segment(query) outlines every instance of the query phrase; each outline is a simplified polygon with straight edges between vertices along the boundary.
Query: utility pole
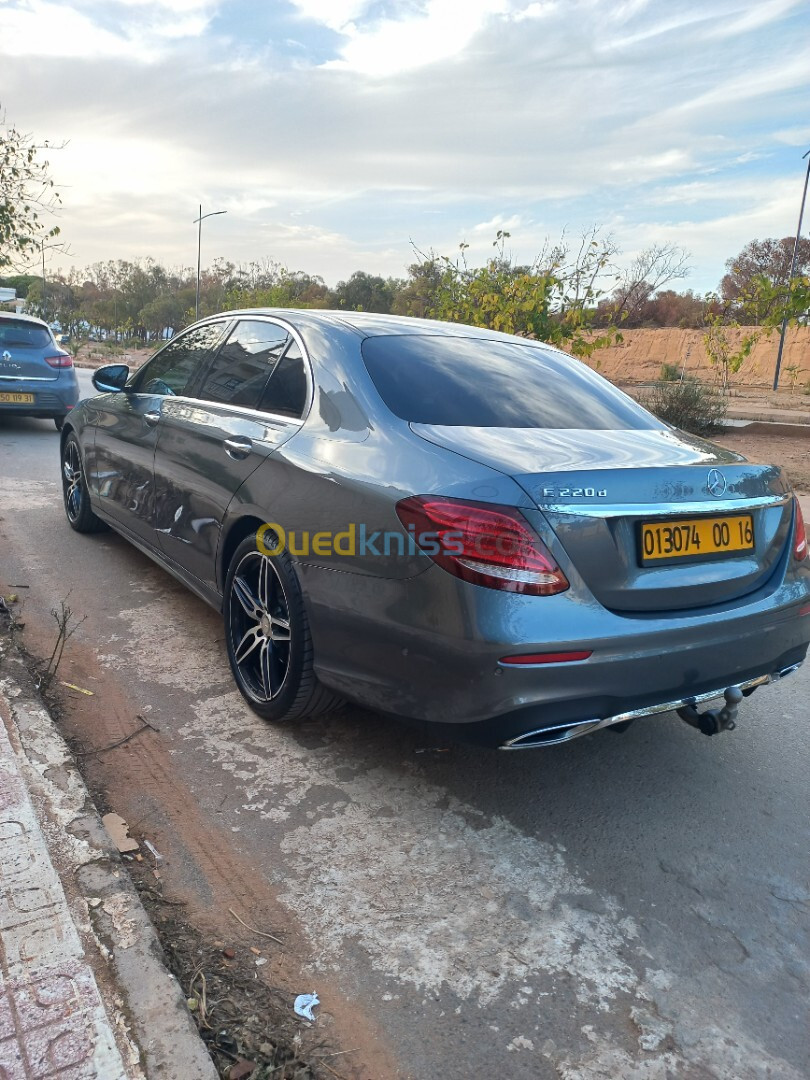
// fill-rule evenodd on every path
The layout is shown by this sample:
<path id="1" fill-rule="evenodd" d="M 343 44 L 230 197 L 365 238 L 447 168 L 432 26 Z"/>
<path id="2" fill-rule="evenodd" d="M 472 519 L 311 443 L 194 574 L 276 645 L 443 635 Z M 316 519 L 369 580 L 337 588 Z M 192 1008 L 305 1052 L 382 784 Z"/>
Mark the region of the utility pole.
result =
<path id="1" fill-rule="evenodd" d="M 47 322 L 46 313 L 46 284 L 45 261 L 45 244 L 44 239 L 40 241 L 42 270 L 42 306 L 43 316 Z"/>
<path id="2" fill-rule="evenodd" d="M 810 149 L 803 156 L 802 160 L 808 159 L 798 224 L 788 282 L 788 295 L 786 301 L 785 315 L 782 322 L 772 390 L 776 391 L 778 387 L 785 337 L 788 321 L 788 307 L 790 296 L 790 288 L 796 269 L 805 203 L 810 177 Z"/>
<path id="3" fill-rule="evenodd" d="M 201 263 L 201 231 L 202 221 L 209 217 L 227 213 L 227 211 L 223 210 L 213 212 L 203 215 L 202 210 L 202 206 L 200 203 L 199 208 L 199 215 L 197 219 L 194 219 L 194 223 L 198 223 L 198 243 L 197 266 L 196 289 L 195 312 L 195 320 L 199 319 L 200 287 Z"/>

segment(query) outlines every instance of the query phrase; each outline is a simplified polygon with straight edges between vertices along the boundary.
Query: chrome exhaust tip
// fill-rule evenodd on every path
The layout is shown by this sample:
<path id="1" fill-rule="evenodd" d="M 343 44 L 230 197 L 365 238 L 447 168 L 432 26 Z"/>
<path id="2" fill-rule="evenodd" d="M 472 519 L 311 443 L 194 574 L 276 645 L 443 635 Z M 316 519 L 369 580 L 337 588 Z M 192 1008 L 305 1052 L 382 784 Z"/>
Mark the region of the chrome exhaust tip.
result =
<path id="1" fill-rule="evenodd" d="M 585 735 L 606 725 L 607 721 L 596 719 L 591 719 L 534 730 L 524 733 L 508 740 L 498 747 L 502 750 L 512 750 L 531 749 L 560 744 Z"/>
<path id="2" fill-rule="evenodd" d="M 802 667 L 804 661 L 800 661 L 771 674 L 769 681 L 774 682 L 780 681 L 785 678 L 794 673 Z"/>

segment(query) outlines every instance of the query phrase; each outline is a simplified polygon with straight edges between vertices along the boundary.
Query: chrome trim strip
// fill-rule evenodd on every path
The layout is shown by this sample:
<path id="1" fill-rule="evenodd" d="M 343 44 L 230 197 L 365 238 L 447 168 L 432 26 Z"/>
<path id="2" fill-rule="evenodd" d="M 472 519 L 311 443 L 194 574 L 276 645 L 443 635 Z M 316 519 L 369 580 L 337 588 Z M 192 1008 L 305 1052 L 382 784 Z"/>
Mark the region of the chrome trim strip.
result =
<path id="1" fill-rule="evenodd" d="M 293 418 L 242 406 L 232 406 L 225 402 L 217 402 L 206 399 L 175 395 L 166 396 L 166 401 L 187 403 L 195 407 L 211 411 L 218 415 L 229 415 L 233 413 L 254 421 L 271 421 L 276 424 L 299 429 L 305 424 L 303 418 Z"/>
<path id="2" fill-rule="evenodd" d="M 575 660 L 546 661 L 535 663 L 509 663 L 502 660 L 498 660 L 498 667 L 514 670 L 524 670 L 535 671 L 542 668 L 555 668 L 563 665 L 568 666 L 573 664 L 576 665 L 587 663 L 591 656 L 586 658 Z"/>
<path id="3" fill-rule="evenodd" d="M 784 495 L 762 497 L 754 499 L 740 499 L 681 503 L 631 504 L 615 504 L 608 506 L 598 506 L 550 503 L 536 503 L 542 512 L 578 516 L 602 517 L 673 517 L 691 514 L 722 514 L 733 511 L 750 510 L 787 504 L 793 497 L 792 493 Z"/>
<path id="4" fill-rule="evenodd" d="M 52 377 L 45 377 L 27 376 L 19 375 L 15 376 L 7 375 L 0 375 L 0 379 L 8 381 L 21 382 L 58 382 L 58 376 Z"/>
<path id="5" fill-rule="evenodd" d="M 674 711 L 688 705 L 696 705 L 713 699 L 722 698 L 727 686 L 716 690 L 672 701 L 625 712 L 603 719 L 591 719 L 555 725 L 526 732 L 503 743 L 497 748 L 504 750 L 538 749 L 546 746 L 559 744 L 615 724 L 634 719 Z M 802 666 L 803 661 L 771 674 L 761 676 L 736 685 L 742 690 L 750 689 L 779 680 L 793 673 Z M 557 730 L 561 734 L 555 738 L 543 738 L 544 735 L 550 735 Z M 538 737 L 538 742 L 528 741 L 534 737 Z"/>

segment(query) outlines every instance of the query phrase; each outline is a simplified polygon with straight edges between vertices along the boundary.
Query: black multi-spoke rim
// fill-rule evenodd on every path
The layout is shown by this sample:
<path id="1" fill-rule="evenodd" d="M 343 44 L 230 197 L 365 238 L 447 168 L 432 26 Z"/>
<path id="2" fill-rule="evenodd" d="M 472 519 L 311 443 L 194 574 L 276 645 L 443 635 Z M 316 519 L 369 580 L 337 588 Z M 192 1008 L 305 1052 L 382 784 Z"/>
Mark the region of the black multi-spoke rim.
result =
<path id="1" fill-rule="evenodd" d="M 282 691 L 289 669 L 291 640 L 289 608 L 283 586 L 271 560 L 258 551 L 247 554 L 240 562 L 233 576 L 229 599 L 228 619 L 232 656 L 242 682 L 253 697 L 262 702 L 270 702 Z"/>
<path id="2" fill-rule="evenodd" d="M 67 516 L 71 522 L 77 521 L 81 512 L 82 502 L 82 488 L 83 482 L 79 450 L 75 443 L 71 440 L 66 444 L 63 463 L 63 481 L 64 497 Z"/>

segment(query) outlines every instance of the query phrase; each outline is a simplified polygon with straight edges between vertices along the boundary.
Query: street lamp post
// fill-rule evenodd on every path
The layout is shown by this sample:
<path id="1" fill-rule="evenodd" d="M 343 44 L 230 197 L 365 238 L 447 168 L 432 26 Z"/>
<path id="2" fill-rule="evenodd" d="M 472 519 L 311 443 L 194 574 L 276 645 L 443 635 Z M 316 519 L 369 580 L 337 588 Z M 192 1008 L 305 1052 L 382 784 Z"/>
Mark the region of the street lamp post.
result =
<path id="1" fill-rule="evenodd" d="M 786 301 L 786 308 L 784 317 L 782 322 L 772 390 L 776 391 L 778 387 L 786 330 L 788 322 L 788 306 L 790 298 L 790 288 L 795 272 L 797 263 L 803 217 L 808 186 L 808 180 L 810 180 L 810 149 L 803 156 L 803 160 L 807 158 L 808 162 L 804 185 L 797 230 L 788 282 L 788 297 Z"/>
<path id="2" fill-rule="evenodd" d="M 42 279 L 42 316 L 47 322 L 47 285 L 46 276 L 45 253 L 47 250 L 58 249 L 64 250 L 62 244 L 46 244 L 44 239 L 40 239 L 41 257 Z"/>
<path id="3" fill-rule="evenodd" d="M 224 214 L 228 211 L 223 210 L 202 214 L 202 206 L 200 203 L 199 210 L 199 217 L 194 219 L 194 223 L 198 223 L 198 248 L 197 267 L 196 288 L 195 311 L 195 320 L 199 318 L 200 286 L 201 264 L 201 229 L 202 221 L 209 217 Z"/>

